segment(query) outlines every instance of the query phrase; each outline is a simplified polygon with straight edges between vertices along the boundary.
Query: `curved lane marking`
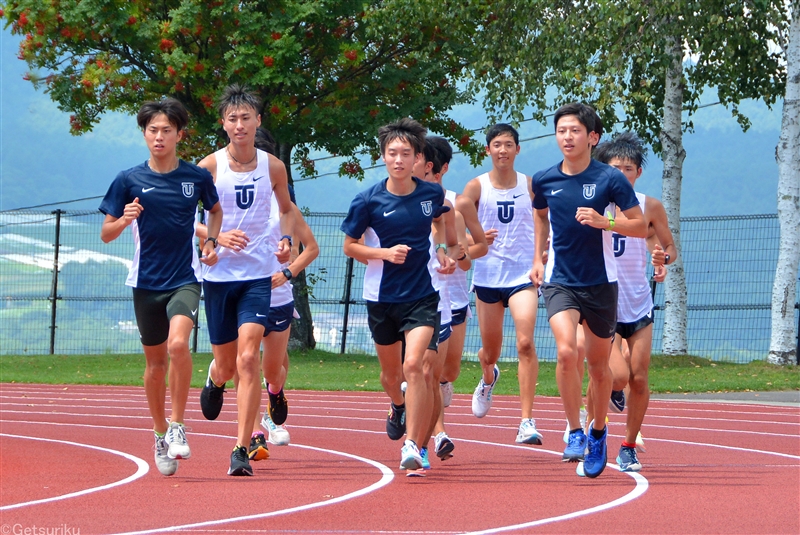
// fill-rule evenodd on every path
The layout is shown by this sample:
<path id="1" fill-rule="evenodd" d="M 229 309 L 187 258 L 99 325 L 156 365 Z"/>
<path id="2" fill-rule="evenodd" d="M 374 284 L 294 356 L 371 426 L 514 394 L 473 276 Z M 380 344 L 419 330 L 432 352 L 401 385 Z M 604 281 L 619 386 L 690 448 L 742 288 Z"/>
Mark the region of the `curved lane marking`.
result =
<path id="1" fill-rule="evenodd" d="M 342 502 L 368 494 L 389 484 L 394 478 L 394 473 L 390 468 L 376 461 L 348 453 L 339 451 L 298 444 L 291 444 L 288 446 L 318 451 L 350 458 L 370 465 L 378 469 L 382 475 L 381 479 L 369 486 L 339 497 L 323 501 L 270 512 L 187 524 L 162 527 L 147 530 L 119 533 L 115 535 L 140 535 L 172 531 L 177 531 L 207 527 L 236 522 L 266 518 L 309 510 Z M 229 439 L 231 437 L 221 437 Z"/>
<path id="2" fill-rule="evenodd" d="M 132 461 L 137 465 L 137 470 L 133 475 L 118 481 L 104 485 L 53 497 L 14 504 L 0 507 L 0 511 L 2 511 L 51 502 L 72 498 L 96 492 L 109 489 L 129 483 L 144 476 L 149 470 L 149 466 L 147 462 L 142 459 L 124 452 L 92 445 L 68 441 L 49 438 L 42 438 L 4 433 L 0 433 L 0 436 L 37 441 L 53 442 L 92 449 L 120 456 Z"/>
<path id="3" fill-rule="evenodd" d="M 337 498 L 271 512 L 181 525 L 162 527 L 146 530 L 120 533 L 116 535 L 137 535 L 182 530 L 248 520 L 265 518 L 303 511 L 335 504 L 365 495 L 375 491 L 389 484 L 394 478 L 394 473 L 390 468 L 374 460 L 339 451 L 298 444 L 292 444 L 288 446 L 318 451 L 350 458 L 370 465 L 378 469 L 382 475 L 380 480 L 373 484 Z M 131 455 L 124 453 L 88 445 L 79 444 L 65 441 L 54 441 L 82 446 L 118 454 L 124 457 L 137 460 L 137 465 L 141 462 L 145 471 L 137 477 L 132 476 L 114 484 L 104 486 L 59 497 L 13 505 L 2 508 L 0 510 L 62 499 L 101 490 L 132 481 L 144 475 L 149 469 L 146 462 Z M 76 427 L 102 428 L 109 429 L 109 427 L 89 424 L 78 424 L 58 422 L 54 422 L 53 425 Z M 206 433 L 196 433 L 195 436 L 203 436 L 215 438 L 230 439 L 229 436 Z M 29 438 L 34 440 L 51 441 L 50 439 L 4 434 L 0 434 L 2 436 Z M 9 420 L 7 422 L 35 424 L 44 424 L 44 422 Z M 120 429 L 136 431 L 150 431 L 144 429 L 136 428 L 114 427 L 114 429 Z"/>

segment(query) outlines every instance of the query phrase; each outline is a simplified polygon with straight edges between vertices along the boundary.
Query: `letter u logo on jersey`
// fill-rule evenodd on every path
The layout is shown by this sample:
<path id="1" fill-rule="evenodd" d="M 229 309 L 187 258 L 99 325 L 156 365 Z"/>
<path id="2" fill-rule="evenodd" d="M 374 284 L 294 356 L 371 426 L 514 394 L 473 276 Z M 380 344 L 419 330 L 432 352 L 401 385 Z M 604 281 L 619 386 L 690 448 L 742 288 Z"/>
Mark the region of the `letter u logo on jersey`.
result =
<path id="1" fill-rule="evenodd" d="M 619 257 L 623 255 L 625 251 L 625 245 L 626 241 L 624 236 L 617 233 L 612 233 L 613 245 L 613 249 L 615 257 Z"/>
<path id="2" fill-rule="evenodd" d="M 497 201 L 498 211 L 498 218 L 502 223 L 507 224 L 513 220 L 514 216 L 514 201 Z"/>
<path id="3" fill-rule="evenodd" d="M 248 185 L 235 186 L 236 196 L 236 203 L 238 207 L 244 210 L 249 208 L 253 203 L 255 197 L 255 193 L 254 191 L 255 187 L 252 183 Z"/>
<path id="4" fill-rule="evenodd" d="M 182 192 L 184 196 L 188 198 L 192 198 L 194 194 L 194 183 L 190 182 L 183 182 L 182 185 Z"/>
<path id="5" fill-rule="evenodd" d="M 432 201 L 428 200 L 429 201 L 422 201 L 421 203 L 422 211 L 425 216 L 430 216 L 432 213 Z"/>
<path id="6" fill-rule="evenodd" d="M 596 189 L 596 184 L 584 184 L 583 187 L 583 194 L 584 198 L 588 199 L 592 199 L 595 195 Z"/>

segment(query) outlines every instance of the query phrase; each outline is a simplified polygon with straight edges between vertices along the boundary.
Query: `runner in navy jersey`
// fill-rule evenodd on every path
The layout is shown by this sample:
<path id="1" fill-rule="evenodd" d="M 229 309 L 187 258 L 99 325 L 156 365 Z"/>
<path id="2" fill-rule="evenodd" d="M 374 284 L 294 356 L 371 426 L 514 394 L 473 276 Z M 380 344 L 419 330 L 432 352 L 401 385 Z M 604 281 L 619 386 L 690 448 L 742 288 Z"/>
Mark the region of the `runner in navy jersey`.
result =
<path id="1" fill-rule="evenodd" d="M 611 390 L 609 359 L 612 337 L 616 328 L 617 280 L 611 233 L 606 230 L 633 237 L 645 237 L 647 228 L 633 188 L 622 173 L 591 158 L 591 149 L 599 140 L 597 129 L 600 121 L 591 107 L 578 103 L 561 106 L 554 116 L 556 139 L 564 157 L 560 163 L 533 176 L 532 189 L 534 194 L 535 250 L 531 278 L 542 290 L 557 348 L 557 382 L 571 430 L 562 460 L 569 461 L 585 460 L 584 471 L 587 477 L 597 477 L 605 468 L 607 459 L 606 442 L 608 432 L 605 422 Z M 584 323 L 586 355 L 589 365 L 589 374 L 594 386 L 593 409 L 594 418 L 587 438 L 580 424 L 581 385 L 577 368 L 578 355 L 576 330 L 579 323 Z M 617 226 L 614 216 L 617 206 L 627 218 Z M 543 266 L 542 257 L 549 236 L 548 266 Z"/>
<path id="2" fill-rule="evenodd" d="M 403 119 L 379 129 L 379 143 L 389 177 L 358 194 L 352 202 L 341 228 L 346 235 L 343 249 L 345 254 L 368 264 L 365 275 L 363 296 L 367 303 L 369 323 L 381 366 L 381 382 L 392 402 L 387 421 L 387 435 L 398 441 L 408 429 L 408 435 L 401 452 L 401 469 L 414 471 L 423 465 L 418 446 L 424 444 L 433 412 L 433 388 L 439 385 L 424 357 L 426 348 L 437 349 L 439 317 L 437 310 L 439 298 L 436 286 L 435 272 L 453 272 L 456 263 L 447 256 L 447 244 L 432 242 L 431 224 L 436 222 L 436 232 L 440 239 L 447 235 L 444 219 L 444 191 L 440 185 L 422 181 L 412 176 L 413 167 L 423 151 L 426 129 L 412 119 Z M 404 375 L 408 384 L 405 399 L 400 387 Z M 401 356 L 402 339 L 406 342 L 405 361 Z M 358 243 L 363 235 L 364 243 Z"/>
<path id="3" fill-rule="evenodd" d="M 150 158 L 145 163 L 120 173 L 113 182 L 99 208 L 105 215 L 100 238 L 107 243 L 119 237 L 126 227 L 131 226 L 135 245 L 134 258 L 126 283 L 133 288 L 134 308 L 146 361 L 144 384 L 155 433 L 155 464 L 162 475 L 173 475 L 177 469 L 179 459 L 188 459 L 191 455 L 183 424 L 192 371 L 189 337 L 197 319 L 200 294 L 200 262 L 211 265 L 217 262 L 214 239 L 207 241 L 200 259 L 194 242 L 194 230 L 199 201 L 208 211 L 209 236 L 216 237 L 220 230 L 222 213 L 211 175 L 207 171 L 177 158 L 176 145 L 181 140 L 189 115 L 179 101 L 168 98 L 160 101 L 144 103 L 136 118 L 150 152 Z M 167 369 L 169 373 L 171 412 L 169 423 L 165 419 L 166 378 Z"/>

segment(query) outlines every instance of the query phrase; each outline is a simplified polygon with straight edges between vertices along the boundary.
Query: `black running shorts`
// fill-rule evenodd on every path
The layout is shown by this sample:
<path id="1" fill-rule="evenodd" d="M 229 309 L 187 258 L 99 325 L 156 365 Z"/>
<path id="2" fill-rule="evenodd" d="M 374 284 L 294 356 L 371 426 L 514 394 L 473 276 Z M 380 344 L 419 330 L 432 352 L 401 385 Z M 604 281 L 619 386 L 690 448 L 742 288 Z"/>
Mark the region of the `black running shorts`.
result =
<path id="1" fill-rule="evenodd" d="M 565 310 L 574 309 L 580 311 L 580 323 L 584 323 L 598 338 L 612 338 L 615 332 L 617 324 L 616 319 L 618 288 L 617 282 L 581 287 L 547 283 L 542 286 L 542 291 L 545 301 L 548 316 L 548 320 L 556 314 Z"/>
<path id="2" fill-rule="evenodd" d="M 404 339 L 404 333 L 417 327 L 426 326 L 433 327 L 433 333 L 431 342 L 427 348 L 434 350 L 438 350 L 440 315 L 438 311 L 439 293 L 435 292 L 416 301 L 401 303 L 386 303 L 367 301 L 368 323 L 374 342 L 378 345 L 391 345 Z"/>
<path id="3" fill-rule="evenodd" d="M 196 325 L 200 299 L 200 283 L 191 283 L 172 290 L 162 291 L 157 291 L 133 288 L 133 299 L 134 309 L 142 345 L 147 346 L 155 346 L 166 342 L 169 336 L 170 322 L 173 316 L 180 315 L 189 317 Z"/>

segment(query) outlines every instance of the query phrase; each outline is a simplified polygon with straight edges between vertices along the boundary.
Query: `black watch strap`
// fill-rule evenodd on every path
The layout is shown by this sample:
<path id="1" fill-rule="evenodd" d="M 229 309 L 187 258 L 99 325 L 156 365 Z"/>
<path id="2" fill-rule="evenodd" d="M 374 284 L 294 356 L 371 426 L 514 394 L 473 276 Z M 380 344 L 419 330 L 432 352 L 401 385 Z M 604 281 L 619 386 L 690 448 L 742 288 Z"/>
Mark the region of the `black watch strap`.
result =
<path id="1" fill-rule="evenodd" d="M 289 268 L 285 268 L 282 270 L 282 274 L 286 277 L 287 280 L 291 280 L 293 277 L 293 275 L 290 269 Z"/>
<path id="2" fill-rule="evenodd" d="M 210 242 L 215 246 L 213 247 L 217 248 L 218 244 L 217 238 L 212 237 L 208 237 L 206 241 Z"/>

